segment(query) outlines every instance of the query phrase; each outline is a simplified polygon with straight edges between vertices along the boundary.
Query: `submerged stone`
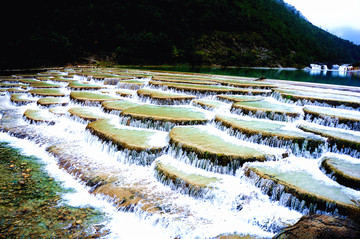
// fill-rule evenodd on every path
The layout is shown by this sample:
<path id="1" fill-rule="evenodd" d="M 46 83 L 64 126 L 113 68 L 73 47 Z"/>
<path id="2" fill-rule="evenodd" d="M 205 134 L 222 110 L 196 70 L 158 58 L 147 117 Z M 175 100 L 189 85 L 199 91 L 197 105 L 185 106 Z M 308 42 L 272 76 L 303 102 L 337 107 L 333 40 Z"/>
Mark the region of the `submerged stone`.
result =
<path id="1" fill-rule="evenodd" d="M 93 112 L 99 109 L 95 108 L 95 109 L 92 107 L 73 107 L 75 108 L 71 108 L 67 111 L 69 112 L 71 116 L 75 116 L 85 120 L 88 121 L 94 121 L 105 118 L 104 114 L 100 114 L 99 112 Z"/>
<path id="2" fill-rule="evenodd" d="M 122 89 L 117 89 L 116 91 L 116 95 L 117 94 L 123 97 L 130 97 L 136 94 L 136 91 L 132 90 Z"/>
<path id="3" fill-rule="evenodd" d="M 199 105 L 207 109 L 208 108 L 212 109 L 215 108 L 229 108 L 229 105 L 223 102 L 214 100 L 212 100 L 196 99 L 192 101 L 195 105 Z"/>
<path id="4" fill-rule="evenodd" d="M 60 88 L 61 86 L 61 85 L 45 82 L 33 82 L 35 83 L 31 83 L 30 86 L 30 87 L 35 88 Z"/>
<path id="5" fill-rule="evenodd" d="M 120 125 L 115 125 L 111 120 L 107 119 L 103 119 L 88 124 L 87 129 L 93 134 L 105 141 L 109 141 L 121 148 L 132 150 L 140 151 L 147 150 L 158 150 L 162 149 L 166 147 L 168 143 L 167 139 L 168 133 L 154 130 L 144 129 Z"/>
<path id="6" fill-rule="evenodd" d="M 141 106 L 142 104 L 131 101 L 125 100 L 118 100 L 114 101 L 106 101 L 102 103 L 102 107 L 106 112 L 117 111 L 122 111 L 128 108 L 137 107 L 137 106 Z"/>
<path id="7" fill-rule="evenodd" d="M 360 107 L 360 97 L 349 95 L 335 94 L 317 91 L 296 90 L 286 89 L 273 89 L 274 91 L 279 93 L 282 96 L 287 99 L 293 100 L 294 101 L 303 100 L 307 100 L 311 102 L 328 103 L 326 104 L 337 106 L 343 105 L 351 107 L 356 108 Z"/>
<path id="8" fill-rule="evenodd" d="M 305 113 L 314 117 L 324 118 L 329 117 L 334 119 L 340 123 L 342 123 L 347 125 L 351 128 L 358 129 L 360 128 L 360 112 L 351 110 L 334 108 L 323 107 L 311 106 L 305 106 L 303 109 Z"/>
<path id="9" fill-rule="evenodd" d="M 281 115 L 290 117 L 294 118 L 298 117 L 302 114 L 302 110 L 301 112 L 298 107 L 293 106 L 286 104 L 278 102 L 274 102 L 263 100 L 261 101 L 252 101 L 240 102 L 234 103 L 232 107 L 235 109 L 240 109 L 244 114 L 248 114 L 251 113 L 261 117 L 263 116 L 277 120 L 276 115 Z"/>
<path id="10" fill-rule="evenodd" d="M 329 127 L 322 126 L 316 125 L 305 124 L 297 126 L 301 129 L 305 131 L 314 133 L 322 136 L 327 138 L 330 145 L 331 146 L 335 145 L 335 143 L 339 150 L 345 147 L 350 148 L 356 150 L 360 150 L 360 133 L 355 131 Z"/>
<path id="11" fill-rule="evenodd" d="M 212 85 L 216 85 L 217 83 L 218 82 L 210 81 L 206 78 L 202 79 L 203 78 L 196 78 L 190 77 L 192 78 L 178 77 L 164 77 L 156 76 L 152 78 L 155 81 L 160 81 L 176 83 L 182 83 L 197 84 Z"/>
<path id="12" fill-rule="evenodd" d="M 119 100 L 120 98 L 104 94 L 92 92 L 82 91 L 72 91 L 70 94 L 70 98 L 73 100 L 80 102 L 87 103 L 85 102 L 94 103 L 100 103 L 106 101 Z"/>
<path id="13" fill-rule="evenodd" d="M 172 185 L 183 190 L 188 193 L 192 195 L 199 196 L 207 189 L 211 189 L 211 185 L 219 181 L 218 178 L 206 175 L 207 172 L 200 173 L 201 169 L 196 169 L 193 167 L 182 162 L 177 161 L 169 156 L 162 156 L 155 160 L 155 168 L 158 178 L 166 183 L 170 181 Z"/>
<path id="14" fill-rule="evenodd" d="M 261 135 L 262 138 L 267 138 L 276 137 L 277 140 L 287 140 L 297 144 L 301 147 L 306 141 L 307 149 L 312 149 L 317 148 L 321 145 L 325 144 L 325 139 L 315 134 L 311 133 L 305 132 L 295 127 L 288 123 L 279 122 L 267 120 L 254 119 L 250 118 L 241 118 L 234 115 L 216 115 L 215 120 L 230 128 L 237 130 L 247 135 Z"/>
<path id="15" fill-rule="evenodd" d="M 205 111 L 199 109 L 186 106 L 169 106 L 147 105 L 140 106 L 124 109 L 121 114 L 123 116 L 130 116 L 136 119 L 147 120 L 164 121 L 176 123 L 181 124 L 188 124 L 205 123 L 209 121 Z"/>
<path id="16" fill-rule="evenodd" d="M 249 164 L 245 170 L 245 175 L 257 180 L 256 184 L 263 189 L 265 193 L 269 194 L 273 199 L 282 200 L 281 197 L 284 192 L 290 194 L 297 199 L 297 203 L 293 204 L 293 200 L 290 198 L 282 202 L 286 206 L 290 206 L 297 210 L 302 211 L 306 205 L 310 211 L 316 213 L 317 210 L 329 212 L 337 211 L 342 215 L 351 216 L 359 215 L 360 211 L 355 201 L 357 192 L 355 191 L 349 193 L 348 189 L 340 185 L 324 181 L 323 179 L 304 169 L 298 168 L 289 168 L 280 163 L 275 163 L 271 164 Z"/>
<path id="17" fill-rule="evenodd" d="M 321 164 L 322 168 L 335 180 L 339 183 L 345 186 L 356 189 L 356 190 L 360 190 L 360 163 L 359 159 L 352 158 L 341 155 L 333 154 L 329 156 L 325 156 Z"/>
<path id="18" fill-rule="evenodd" d="M 28 92 L 34 95 L 41 96 L 48 96 L 57 97 L 61 97 L 65 96 L 65 93 L 60 89 L 33 89 Z"/>
<path id="19" fill-rule="evenodd" d="M 248 87 L 255 88 L 274 88 L 278 86 L 272 83 L 269 83 L 261 81 L 247 80 L 226 79 L 216 79 L 215 82 L 217 82 L 223 85 L 229 85 L 237 87 L 248 88 Z"/>
<path id="20" fill-rule="evenodd" d="M 179 90 L 187 91 L 191 91 L 203 93 L 228 93 L 249 94 L 261 94 L 259 95 L 267 94 L 271 93 L 271 90 L 260 89 L 256 89 L 240 88 L 226 86 L 208 85 L 193 84 L 179 83 L 162 82 L 158 81 L 150 81 L 149 83 L 153 85 L 166 87 L 169 88 Z"/>
<path id="21" fill-rule="evenodd" d="M 90 84 L 86 82 L 85 83 L 77 82 L 70 82 L 67 87 L 73 90 L 97 90 L 101 89 L 106 88 L 106 86 L 93 84 Z"/>
<path id="22" fill-rule="evenodd" d="M 15 93 L 11 95 L 10 101 L 18 105 L 23 105 L 35 102 L 35 100 L 33 99 L 29 99 L 26 94 L 19 93 Z"/>
<path id="23" fill-rule="evenodd" d="M 58 97 L 46 97 L 38 100 L 37 103 L 38 105 L 47 106 L 58 105 L 65 106 L 70 103 L 68 98 Z"/>
<path id="24" fill-rule="evenodd" d="M 41 123 L 54 124 L 55 122 L 53 116 L 46 110 L 31 109 L 27 109 L 24 113 L 24 117 L 32 123 Z"/>
<path id="25" fill-rule="evenodd" d="M 146 89 L 142 88 L 144 89 L 139 89 L 137 92 L 138 95 L 149 97 L 155 100 L 159 100 L 163 102 L 167 102 L 169 103 L 175 101 L 189 101 L 196 98 L 196 96 L 184 94 L 174 93 L 162 91 L 160 90 Z"/>
<path id="26" fill-rule="evenodd" d="M 186 150 L 197 153 L 201 157 L 209 160 L 223 166 L 233 163 L 240 165 L 246 162 L 257 161 L 265 161 L 268 157 L 275 156 L 273 154 L 261 149 L 259 145 L 248 143 L 227 135 L 223 132 L 214 128 L 207 126 L 179 126 L 173 128 L 170 132 L 170 142 L 179 145 Z M 267 146 L 261 146 L 265 148 Z"/>
<path id="27" fill-rule="evenodd" d="M 257 96 L 239 95 L 217 95 L 217 99 L 218 98 L 222 100 L 226 100 L 236 102 L 241 102 L 256 101 L 260 101 L 266 99 L 263 97 Z"/>

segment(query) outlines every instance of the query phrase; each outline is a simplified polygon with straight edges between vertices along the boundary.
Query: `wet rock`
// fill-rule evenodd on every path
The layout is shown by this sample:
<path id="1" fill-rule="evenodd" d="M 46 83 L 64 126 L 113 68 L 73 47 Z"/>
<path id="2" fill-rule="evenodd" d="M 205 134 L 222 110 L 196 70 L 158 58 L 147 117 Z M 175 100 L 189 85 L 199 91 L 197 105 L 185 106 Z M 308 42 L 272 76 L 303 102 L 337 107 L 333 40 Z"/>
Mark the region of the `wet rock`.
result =
<path id="1" fill-rule="evenodd" d="M 178 189 L 180 188 L 184 193 L 196 196 L 202 196 L 206 191 L 211 189 L 213 184 L 220 181 L 218 178 L 211 176 L 206 172 L 200 169 L 195 169 L 191 166 L 184 164 L 186 163 L 179 162 L 172 158 L 167 156 L 163 156 L 156 159 L 155 168 L 156 174 L 158 179 L 166 184 L 171 184 L 171 186 Z"/>
<path id="2" fill-rule="evenodd" d="M 157 81 L 150 81 L 149 84 L 157 86 L 161 86 L 173 89 L 185 91 L 204 93 L 210 93 L 214 94 L 225 93 L 251 94 L 256 95 L 258 94 L 263 95 L 270 94 L 272 90 L 259 89 L 255 89 L 239 88 L 227 86 L 207 85 L 194 84 L 178 83 L 163 82 Z"/>
<path id="3" fill-rule="evenodd" d="M 307 106 L 303 108 L 305 114 L 310 115 L 310 118 L 314 119 L 315 118 L 320 118 L 326 121 L 329 117 L 330 118 L 334 121 L 334 124 L 344 124 L 354 130 L 360 130 L 360 112 L 358 111 L 343 109 L 333 108 L 323 107 L 311 106 Z"/>
<path id="4" fill-rule="evenodd" d="M 241 165 L 246 162 L 257 161 L 265 161 L 267 157 L 271 157 L 271 153 L 264 151 L 258 149 L 255 144 L 246 143 L 233 137 L 226 136 L 222 131 L 206 126 L 184 126 L 173 128 L 170 132 L 170 142 L 176 144 L 189 151 L 197 153 L 200 157 L 211 160 L 219 165 L 225 166 L 231 163 Z"/>
<path id="5" fill-rule="evenodd" d="M 347 157 L 342 155 L 332 154 L 332 155 L 324 157 L 321 166 L 327 173 L 330 176 L 339 183 L 345 186 L 360 190 L 360 162 L 358 159 Z"/>
<path id="6" fill-rule="evenodd" d="M 360 227 L 359 223 L 348 219 L 333 216 L 325 215 L 320 215 L 315 214 L 304 216 L 295 224 L 282 230 L 272 238 L 277 239 L 340 239 L 353 239 L 360 238 Z"/>
<path id="7" fill-rule="evenodd" d="M 89 104 L 98 104 L 102 102 L 107 101 L 119 100 L 120 98 L 104 94 L 92 92 L 80 91 L 72 91 L 70 94 L 70 99 L 75 100 L 73 101 Z"/>
<path id="8" fill-rule="evenodd" d="M 154 100 L 156 100 L 160 102 L 161 103 L 168 104 L 172 104 L 175 102 L 191 102 L 189 101 L 196 98 L 196 96 L 184 94 L 175 93 L 167 92 L 159 90 L 147 89 L 140 89 L 136 92 L 139 96 L 148 97 Z"/>
<path id="9" fill-rule="evenodd" d="M 242 113 L 247 114 L 251 113 L 251 114 L 261 118 L 265 117 L 274 120 L 288 121 L 286 117 L 297 118 L 303 113 L 300 109 L 294 106 L 274 101 L 267 101 L 263 100 L 261 101 L 256 101 L 238 102 L 233 104 L 233 109 L 240 109 Z"/>
<path id="10" fill-rule="evenodd" d="M 307 132 L 309 132 L 317 134 L 327 138 L 327 140 L 330 146 L 332 146 L 336 145 L 338 149 L 338 150 L 342 150 L 344 148 L 349 148 L 358 151 L 360 151 L 360 133 L 355 131 L 350 130 L 346 130 L 337 128 L 321 126 L 313 124 L 302 124 L 297 127 Z"/>
<path id="11" fill-rule="evenodd" d="M 229 95 L 223 94 L 225 95 L 217 95 L 217 98 L 221 100 L 223 100 L 235 102 L 241 102 L 256 101 L 260 101 L 265 99 L 265 97 L 258 96 L 240 95 Z"/>
<path id="12" fill-rule="evenodd" d="M 360 107 L 360 97 L 356 96 L 348 95 L 337 94 L 333 93 L 329 93 L 322 91 L 312 91 L 301 89 L 273 89 L 274 91 L 278 93 L 284 98 L 295 101 L 302 100 L 313 102 L 325 103 L 330 105 L 337 106 L 343 105 L 351 107 L 356 108 Z"/>
<path id="13" fill-rule="evenodd" d="M 62 97 L 66 95 L 63 90 L 59 89 L 53 89 L 49 88 L 51 89 L 34 89 L 29 91 L 32 95 L 41 96 L 60 97 Z"/>
<path id="14" fill-rule="evenodd" d="M 37 110 L 29 109 L 24 112 L 24 117 L 32 123 L 42 123 L 51 124 L 55 124 L 55 121 L 53 117 L 48 111 L 44 110 Z"/>
<path id="15" fill-rule="evenodd" d="M 19 93 L 15 93 L 11 95 L 10 101 L 18 105 L 24 105 L 35 102 L 35 100 L 33 99 L 29 99 L 26 94 Z"/>
<path id="16" fill-rule="evenodd" d="M 105 141 L 109 141 L 121 148 L 126 148 L 126 149 L 139 151 L 146 150 L 157 150 L 162 149 L 167 146 L 168 143 L 166 139 L 167 137 L 167 133 L 154 130 L 143 129 L 125 126 L 115 124 L 109 120 L 103 119 L 88 124 L 87 129 L 93 134 L 99 137 Z"/>
<path id="17" fill-rule="evenodd" d="M 215 120 L 219 122 L 223 125 L 230 128 L 234 129 L 244 134 L 249 136 L 254 135 L 259 135 L 260 138 L 269 140 L 265 141 L 275 145 L 277 144 L 283 146 L 278 142 L 285 141 L 289 142 L 294 145 L 295 144 L 301 148 L 305 146 L 307 150 L 313 151 L 321 146 L 325 144 L 325 138 L 319 136 L 315 134 L 306 132 L 294 127 L 288 123 L 265 120 L 255 119 L 242 117 L 238 117 L 235 115 L 216 115 Z"/>
<path id="18" fill-rule="evenodd" d="M 73 90 L 97 90 L 102 89 L 107 87 L 102 85 L 88 84 L 87 82 L 83 83 L 79 82 L 70 82 L 67 87 Z"/>
<path id="19" fill-rule="evenodd" d="M 209 121 L 205 111 L 193 107 L 179 106 L 168 106 L 146 105 L 136 107 L 128 108 L 122 111 L 121 114 L 123 116 L 130 116 L 136 119 L 145 120 L 150 119 L 156 121 L 164 121 L 176 123 L 181 124 L 198 124 L 205 123 Z"/>
<path id="20" fill-rule="evenodd" d="M 37 101 L 37 104 L 43 106 L 51 106 L 56 105 L 65 106 L 69 104 L 69 102 L 68 98 L 58 97 L 44 97 L 46 98 L 42 98 Z"/>
<path id="21" fill-rule="evenodd" d="M 136 107 L 142 105 L 142 104 L 131 101 L 125 100 L 117 100 L 115 101 L 106 101 L 101 104 L 102 108 L 107 112 L 116 111 L 122 111 L 128 108 Z"/>
<path id="22" fill-rule="evenodd" d="M 315 213 L 317 210 L 329 212 L 336 212 L 342 215 L 356 217 L 360 215 L 360 209 L 354 199 L 357 196 L 355 191 L 352 192 L 343 186 L 327 182 L 307 170 L 299 168 L 295 170 L 294 169 L 286 168 L 286 165 L 274 164 L 273 165 L 259 164 L 248 165 L 245 169 L 245 175 L 253 179 L 256 185 L 262 189 L 263 191 L 274 199 L 279 200 L 287 199 L 281 203 L 286 206 L 290 206 L 296 210 L 303 211 L 307 206 L 306 210 Z M 283 193 L 287 193 L 295 198 L 287 197 L 281 198 Z"/>
<path id="23" fill-rule="evenodd" d="M 96 112 L 96 111 L 97 110 L 92 107 L 87 107 L 83 106 L 85 107 L 78 107 L 70 108 L 68 111 L 72 117 L 73 116 L 78 117 L 86 121 L 90 121 L 90 122 L 106 118 L 106 115 L 100 112 Z"/>

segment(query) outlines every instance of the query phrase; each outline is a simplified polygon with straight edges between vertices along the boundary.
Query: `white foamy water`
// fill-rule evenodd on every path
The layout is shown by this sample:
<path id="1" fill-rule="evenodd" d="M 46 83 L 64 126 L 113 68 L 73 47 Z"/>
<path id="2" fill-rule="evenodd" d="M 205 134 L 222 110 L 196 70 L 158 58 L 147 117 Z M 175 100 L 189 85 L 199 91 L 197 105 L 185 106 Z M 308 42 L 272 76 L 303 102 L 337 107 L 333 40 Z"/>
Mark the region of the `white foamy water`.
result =
<path id="1" fill-rule="evenodd" d="M 16 106 L 9 102 L 10 94 L 0 97 L 1 107 L 0 122 L 11 126 L 8 134 L 0 133 L 0 140 L 11 142 L 14 147 L 21 148 L 24 154 L 37 156 L 46 164 L 46 171 L 57 180 L 61 181 L 65 187 L 73 188 L 73 192 L 62 195 L 65 203 L 75 206 L 92 206 L 104 213 L 106 222 L 105 229 L 110 229 L 110 234 L 105 238 L 210 238 L 226 233 L 270 238 L 283 228 L 296 222 L 303 215 L 284 204 L 285 193 L 279 200 L 265 195 L 253 179 L 245 176 L 245 169 L 238 164 L 221 166 L 198 157 L 194 152 L 182 150 L 181 146 L 169 145 L 168 132 L 177 125 L 167 122 L 154 123 L 149 120 L 141 122 L 111 113 L 104 113 L 100 106 L 87 107 L 91 112 L 110 120 L 116 127 L 134 130 L 145 130 L 157 133 L 148 140 L 152 146 L 166 146 L 163 150 L 154 152 L 146 151 L 138 152 L 119 148 L 108 142 L 104 142 L 85 129 L 88 123 L 67 113 L 63 116 L 56 116 L 56 125 L 31 125 L 21 117 L 10 118 L 7 109 L 16 110 L 17 114 L 22 115 L 26 109 L 46 109 L 35 104 Z M 358 192 L 340 185 L 325 175 L 319 168 L 321 158 L 310 155 L 306 157 L 297 157 L 290 153 L 290 157 L 282 158 L 281 154 L 294 149 L 284 144 L 275 145 L 259 140 L 253 140 L 249 137 L 234 137 L 230 130 L 226 130 L 213 123 L 215 115 L 227 115 L 245 120 L 254 120 L 266 123 L 270 119 L 256 119 L 245 115 L 239 116 L 230 113 L 231 103 L 227 102 L 225 106 L 209 110 L 205 110 L 191 104 L 180 104 L 172 107 L 186 107 L 205 114 L 210 123 L 200 127 L 207 133 L 218 136 L 220 140 L 236 145 L 252 147 L 276 156 L 272 161 L 253 164 L 266 165 L 280 168 L 283 172 L 296 171 L 305 171 L 326 184 L 340 187 L 341 191 L 360 199 Z M 176 187 L 166 178 L 159 179 L 156 175 L 155 163 L 160 160 L 165 162 L 179 170 L 191 174 L 217 178 L 210 189 L 199 195 L 190 194 L 183 188 Z M 81 174 L 86 172 L 91 176 L 105 174 L 114 179 L 113 185 L 122 189 L 128 189 L 140 197 L 140 201 L 127 210 L 114 204 L 116 200 L 107 194 L 93 194 L 93 188 L 86 186 L 87 181 L 81 181 Z M 166 92 L 186 94 L 194 94 L 198 99 L 217 100 L 215 95 L 184 92 L 148 85 L 149 78 L 143 78 L 144 85 L 138 88 L 160 89 Z M 45 149 L 50 146 L 58 148 L 78 174 L 74 175 L 72 170 L 64 171 L 59 164 L 59 155 L 53 157 Z M 290 131 L 298 131 L 297 124 L 309 124 L 303 120 L 302 106 L 284 102 L 280 104 L 295 106 L 297 112 L 301 113 L 300 119 L 285 123 L 276 121 Z M 161 104 L 155 100 L 146 99 L 134 94 L 128 100 L 139 103 Z M 102 85 L 102 81 L 77 75 L 72 78 L 80 82 Z M 107 86 L 108 94 L 116 96 L 115 89 L 131 87 L 120 80 L 118 86 Z M 85 104 L 71 102 L 64 110 L 74 107 L 84 107 Z M 280 102 L 272 97 L 267 97 L 267 101 L 278 104 Z M 10 136 L 11 132 L 26 138 L 20 139 Z M 63 90 L 69 94 L 63 83 Z M 38 99 L 38 97 L 27 96 L 32 99 Z M 350 162 L 354 158 L 347 158 Z"/>

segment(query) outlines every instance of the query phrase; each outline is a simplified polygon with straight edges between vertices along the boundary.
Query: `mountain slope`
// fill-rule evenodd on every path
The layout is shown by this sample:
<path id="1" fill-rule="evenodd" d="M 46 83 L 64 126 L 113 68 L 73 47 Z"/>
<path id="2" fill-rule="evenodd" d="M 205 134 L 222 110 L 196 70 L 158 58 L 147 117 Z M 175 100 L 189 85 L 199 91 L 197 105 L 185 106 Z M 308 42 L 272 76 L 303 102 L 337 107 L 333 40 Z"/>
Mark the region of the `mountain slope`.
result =
<path id="1" fill-rule="evenodd" d="M 35 6 L 28 3 L 17 8 L 16 17 L 4 20 L 8 27 L 4 29 L 7 41 L 1 45 L 2 51 L 0 62 L 2 68 L 42 65 L 60 64 L 77 61 L 83 57 L 94 55 L 99 58 L 113 60 L 122 64 L 163 64 L 186 63 L 194 65 L 209 64 L 252 66 L 301 66 L 313 61 L 334 62 L 351 62 L 360 61 L 360 47 L 326 32 L 312 25 L 300 14 L 281 0 L 163 0 L 139 0 L 129 1 L 90 0 L 86 1 L 57 1 L 55 6 L 48 1 Z"/>

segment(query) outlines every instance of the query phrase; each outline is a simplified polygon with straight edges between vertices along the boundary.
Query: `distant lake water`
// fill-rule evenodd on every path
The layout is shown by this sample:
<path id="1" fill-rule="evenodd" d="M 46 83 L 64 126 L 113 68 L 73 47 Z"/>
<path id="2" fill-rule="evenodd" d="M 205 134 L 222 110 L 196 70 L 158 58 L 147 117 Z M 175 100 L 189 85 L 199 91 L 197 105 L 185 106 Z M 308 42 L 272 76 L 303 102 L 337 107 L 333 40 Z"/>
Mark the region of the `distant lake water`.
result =
<path id="1" fill-rule="evenodd" d="M 218 68 L 208 67 L 198 67 L 194 68 L 186 67 L 146 67 L 146 69 L 187 72 L 191 72 L 213 74 L 234 76 L 255 77 L 257 78 L 263 76 L 269 79 L 276 79 L 294 81 L 319 83 L 328 84 L 344 85 L 351 86 L 355 86 L 360 87 L 360 71 L 352 72 L 327 71 L 315 70 L 302 70 L 288 69 L 250 68 L 240 68 L 230 67 L 224 68 L 216 67 Z"/>

